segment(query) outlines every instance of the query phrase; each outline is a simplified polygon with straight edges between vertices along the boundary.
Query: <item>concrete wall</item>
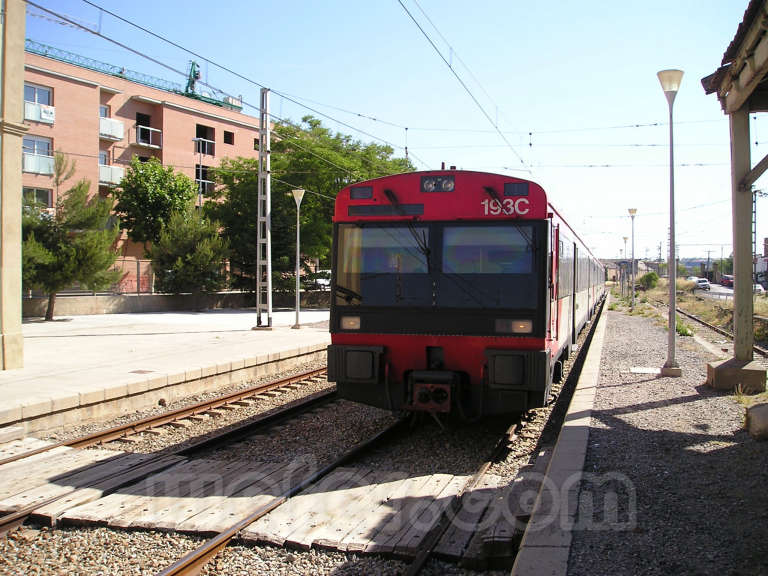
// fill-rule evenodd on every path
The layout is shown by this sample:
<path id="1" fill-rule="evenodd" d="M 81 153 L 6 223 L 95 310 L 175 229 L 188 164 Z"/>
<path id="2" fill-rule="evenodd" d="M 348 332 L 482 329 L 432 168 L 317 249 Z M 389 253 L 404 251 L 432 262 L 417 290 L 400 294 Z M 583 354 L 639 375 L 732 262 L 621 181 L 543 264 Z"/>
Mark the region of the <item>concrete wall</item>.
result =
<path id="1" fill-rule="evenodd" d="M 246 308 L 254 305 L 253 296 L 241 293 L 224 293 L 211 295 L 198 294 L 172 295 L 159 294 L 138 296 L 134 295 L 59 296 L 55 301 L 54 317 L 101 314 L 196 311 L 208 309 L 233 308 Z M 22 316 L 28 318 L 45 316 L 48 298 L 25 298 L 22 302 Z M 330 291 L 302 293 L 302 308 L 329 308 Z M 295 295 L 290 293 L 273 293 L 273 308 L 293 308 L 295 303 Z"/>

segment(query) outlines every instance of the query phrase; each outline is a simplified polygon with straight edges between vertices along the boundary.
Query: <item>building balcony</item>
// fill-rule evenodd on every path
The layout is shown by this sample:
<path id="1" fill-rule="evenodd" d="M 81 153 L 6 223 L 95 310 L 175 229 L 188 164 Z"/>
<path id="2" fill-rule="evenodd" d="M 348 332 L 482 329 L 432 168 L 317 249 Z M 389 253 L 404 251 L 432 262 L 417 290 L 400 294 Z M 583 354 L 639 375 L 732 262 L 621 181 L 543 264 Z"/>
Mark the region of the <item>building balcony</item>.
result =
<path id="1" fill-rule="evenodd" d="M 210 140 L 199 138 L 194 138 L 195 148 L 195 153 L 204 155 L 215 156 L 215 142 Z"/>
<path id="2" fill-rule="evenodd" d="M 29 153 L 23 153 L 22 172 L 44 175 L 54 175 L 54 158 L 55 157 Z"/>
<path id="3" fill-rule="evenodd" d="M 108 118 L 103 117 L 99 119 L 99 136 L 103 139 L 117 141 L 123 140 L 124 134 L 124 127 L 123 122 Z"/>
<path id="4" fill-rule="evenodd" d="M 151 128 L 150 127 L 137 125 L 135 128 L 135 139 L 133 143 L 138 146 L 156 149 L 162 148 L 162 130 Z"/>
<path id="5" fill-rule="evenodd" d="M 49 124 L 54 124 L 55 118 L 55 109 L 53 106 L 45 105 L 27 101 L 24 101 L 24 120 L 26 120 Z"/>
<path id="6" fill-rule="evenodd" d="M 104 185 L 118 185 L 124 176 L 124 169 L 121 167 L 110 165 L 99 165 L 99 184 Z"/>

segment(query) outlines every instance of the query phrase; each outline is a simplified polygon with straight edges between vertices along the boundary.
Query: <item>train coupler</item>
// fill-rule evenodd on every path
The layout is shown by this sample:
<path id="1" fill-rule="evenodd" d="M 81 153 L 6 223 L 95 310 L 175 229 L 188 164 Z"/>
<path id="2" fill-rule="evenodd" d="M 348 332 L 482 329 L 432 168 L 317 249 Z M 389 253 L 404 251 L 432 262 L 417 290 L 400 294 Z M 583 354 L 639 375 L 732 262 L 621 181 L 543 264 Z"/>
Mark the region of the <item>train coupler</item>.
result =
<path id="1" fill-rule="evenodd" d="M 411 393 L 411 401 L 407 408 L 416 411 L 424 411 L 432 413 L 449 413 L 451 409 L 453 391 L 460 380 L 460 376 L 457 372 L 445 371 L 412 371 L 408 377 Z"/>

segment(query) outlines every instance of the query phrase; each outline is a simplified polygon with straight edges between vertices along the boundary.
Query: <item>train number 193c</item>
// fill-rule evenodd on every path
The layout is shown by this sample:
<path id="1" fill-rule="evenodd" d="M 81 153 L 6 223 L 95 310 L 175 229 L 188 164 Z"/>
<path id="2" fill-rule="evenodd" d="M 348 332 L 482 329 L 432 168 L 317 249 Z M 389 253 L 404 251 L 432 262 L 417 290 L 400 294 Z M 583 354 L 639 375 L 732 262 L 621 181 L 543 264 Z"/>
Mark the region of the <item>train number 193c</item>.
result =
<path id="1" fill-rule="evenodd" d="M 485 199 L 481 201 L 483 207 L 484 215 L 519 215 L 526 215 L 530 210 L 530 201 L 526 198 L 506 198 L 501 201 L 494 199 Z"/>

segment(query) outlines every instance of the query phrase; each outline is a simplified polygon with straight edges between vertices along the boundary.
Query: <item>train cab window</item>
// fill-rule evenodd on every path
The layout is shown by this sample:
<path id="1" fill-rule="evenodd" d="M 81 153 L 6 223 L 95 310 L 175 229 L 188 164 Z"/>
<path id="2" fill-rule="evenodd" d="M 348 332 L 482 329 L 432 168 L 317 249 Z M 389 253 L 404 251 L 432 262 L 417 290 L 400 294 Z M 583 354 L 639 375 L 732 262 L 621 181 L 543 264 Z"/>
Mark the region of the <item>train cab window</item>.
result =
<path id="1" fill-rule="evenodd" d="M 494 274 L 498 273 L 525 274 L 531 273 L 533 265 L 533 251 L 530 246 L 530 231 L 514 227 L 456 227 L 445 227 L 443 239 L 443 271 L 448 273 L 471 274 Z"/>
<path id="2" fill-rule="evenodd" d="M 437 283 L 437 305 L 443 307 L 492 309 L 497 308 L 534 309 L 538 304 L 538 287 L 542 282 L 537 271 L 536 256 L 546 254 L 545 250 L 536 250 L 537 237 L 533 224 L 487 225 L 479 226 L 445 225 L 442 232 L 441 273 Z"/>
<path id="3" fill-rule="evenodd" d="M 340 305 L 358 305 L 373 302 L 382 306 L 422 306 L 431 304 L 431 285 L 428 278 L 429 230 L 425 226 L 369 226 L 341 225 L 338 238 L 336 303 Z"/>

